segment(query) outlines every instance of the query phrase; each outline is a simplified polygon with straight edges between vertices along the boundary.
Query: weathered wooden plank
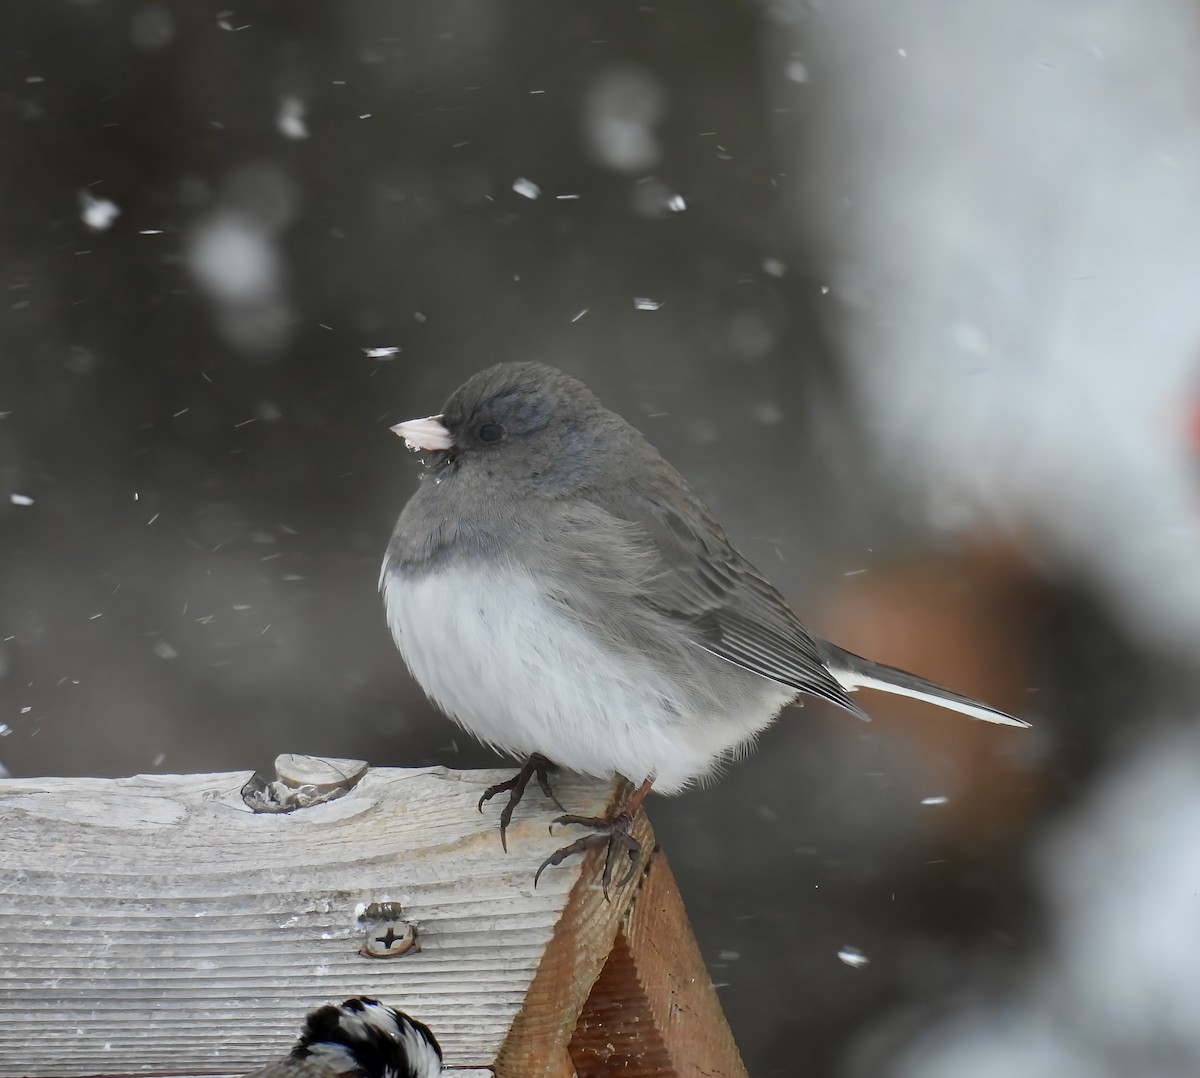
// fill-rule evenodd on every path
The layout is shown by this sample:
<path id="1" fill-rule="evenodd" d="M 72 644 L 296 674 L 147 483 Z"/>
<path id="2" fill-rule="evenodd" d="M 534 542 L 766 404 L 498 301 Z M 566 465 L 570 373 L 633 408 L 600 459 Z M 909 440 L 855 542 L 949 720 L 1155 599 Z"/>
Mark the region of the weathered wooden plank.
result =
<path id="1" fill-rule="evenodd" d="M 582 884 L 580 861 L 546 871 L 535 891 L 532 876 L 539 862 L 572 835 L 549 835 L 547 822 L 557 811 L 532 789 L 509 832 L 509 855 L 500 850 L 493 809 L 475 811 L 480 792 L 507 772 L 459 772 L 433 769 L 373 769 L 342 798 L 283 815 L 251 814 L 238 795 L 247 774 L 0 781 L 0 1075 L 243 1073 L 287 1052 L 310 1008 L 355 994 L 370 994 L 407 1010 L 434 1028 L 451 1068 L 488 1067 L 497 1056 L 545 958 L 571 892 Z M 370 902 L 398 901 L 419 932 L 420 952 L 375 960 L 357 953 L 364 934 L 355 912 Z M 612 792 L 609 786 L 562 775 L 555 784 L 563 804 L 581 814 L 601 814 Z M 609 906 L 588 900 L 584 919 L 600 917 L 596 948 L 613 932 L 625 897 Z"/>
<path id="2" fill-rule="evenodd" d="M 746 1072 L 688 920 L 679 890 L 666 858 L 662 853 L 654 858 L 632 908 L 628 910 L 618 943 L 626 943 L 647 1002 L 650 1019 L 670 1058 L 674 1075 L 704 1075 L 708 1078 L 746 1078 Z"/>
<path id="3" fill-rule="evenodd" d="M 576 882 L 563 917 L 547 947 L 528 992 L 526 1005 L 518 1014 L 496 1065 L 497 1078 L 559 1078 L 570 1059 L 567 1049 L 579 1015 L 592 988 L 609 955 L 626 909 L 641 885 L 643 872 L 653 853 L 653 837 L 644 813 L 635 821 L 633 835 L 642 844 L 641 865 L 621 887 L 622 864 L 607 899 L 597 881 L 603 865 L 604 851 L 599 849 L 588 853 L 584 871 Z M 631 789 L 623 783 L 612 794 L 609 810 L 624 802 Z"/>
<path id="4" fill-rule="evenodd" d="M 596 1078 L 613 1073 L 634 1078 L 670 1078 L 687 1075 L 705 1075 L 714 1078 L 746 1078 L 746 1072 L 693 937 L 675 881 L 662 851 L 654 852 L 632 905 L 627 907 L 608 958 L 587 999 L 568 1047 L 579 1078 Z"/>

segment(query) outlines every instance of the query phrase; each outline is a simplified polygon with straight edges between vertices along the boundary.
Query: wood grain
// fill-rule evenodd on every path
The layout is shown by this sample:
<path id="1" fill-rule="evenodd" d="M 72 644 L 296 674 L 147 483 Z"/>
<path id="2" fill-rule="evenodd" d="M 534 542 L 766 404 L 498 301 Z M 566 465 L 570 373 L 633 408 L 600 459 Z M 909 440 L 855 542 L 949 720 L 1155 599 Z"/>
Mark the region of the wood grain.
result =
<path id="1" fill-rule="evenodd" d="M 507 857 L 500 848 L 493 807 L 475 811 L 481 791 L 510 772 L 456 772 L 434 769 L 373 769 L 343 798 L 283 815 L 253 815 L 238 796 L 247 773 L 129 778 L 0 780 L 0 1076 L 115 1074 L 240 1074 L 279 1057 L 293 1044 L 304 1014 L 314 1006 L 360 993 L 408 1010 L 435 1030 L 451 1068 L 490 1067 L 496 1058 L 549 1060 L 542 1070 L 499 1070 L 504 1075 L 564 1074 L 566 1039 L 596 974 L 603 965 L 629 894 L 606 904 L 595 885 L 596 858 L 547 870 L 535 891 L 532 876 L 539 862 L 573 835 L 549 835 L 547 823 L 557 811 L 534 789 L 516 814 Z M 420 952 L 389 959 L 363 958 L 357 908 L 379 901 L 399 901 L 419 932 Z M 555 790 L 570 811 L 601 814 L 613 792 L 607 785 L 560 775 Z M 571 899 L 571 917 L 555 933 Z"/>
<path id="2" fill-rule="evenodd" d="M 497 1078 L 559 1078 L 576 1021 L 610 953 L 624 913 L 641 884 L 642 871 L 653 851 L 653 837 L 644 812 L 635 821 L 633 835 L 642 844 L 641 867 L 624 886 L 611 886 L 607 900 L 599 884 L 605 851 L 596 849 L 586 854 L 584 870 L 575 882 L 562 919 L 546 949 L 529 990 L 525 1007 L 518 1014 L 496 1064 Z M 625 783 L 612 793 L 608 812 L 624 803 L 632 789 Z M 563 839 L 573 837 L 564 830 Z"/>
<path id="3" fill-rule="evenodd" d="M 627 944 L 648 1009 L 649 1024 L 661 1039 L 672 1068 L 662 1071 L 649 1069 L 644 1073 L 713 1078 L 746 1078 L 746 1072 L 688 920 L 677 885 L 665 856 L 660 852 L 651 861 L 643 884 L 627 917 L 618 942 Z M 592 1000 L 598 1004 L 600 991 L 595 992 Z M 621 1071 L 632 1078 L 637 1071 Z"/>

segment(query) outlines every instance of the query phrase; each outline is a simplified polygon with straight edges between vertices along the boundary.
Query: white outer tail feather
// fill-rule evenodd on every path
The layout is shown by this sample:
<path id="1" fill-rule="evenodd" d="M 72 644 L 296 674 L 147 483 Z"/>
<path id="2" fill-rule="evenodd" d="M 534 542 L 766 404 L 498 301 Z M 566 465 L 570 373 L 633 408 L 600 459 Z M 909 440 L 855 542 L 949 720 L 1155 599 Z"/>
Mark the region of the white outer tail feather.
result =
<path id="1" fill-rule="evenodd" d="M 969 699 L 930 683 L 927 687 L 890 680 L 887 675 L 888 668 L 872 663 L 868 660 L 861 660 L 864 666 L 875 666 L 881 673 L 839 665 L 835 662 L 827 662 L 827 668 L 844 690 L 852 692 L 865 688 L 914 699 L 950 710 L 981 721 L 1027 729 L 1031 724 L 983 704 Z M 916 676 L 904 674 L 915 682 L 924 681 Z"/>

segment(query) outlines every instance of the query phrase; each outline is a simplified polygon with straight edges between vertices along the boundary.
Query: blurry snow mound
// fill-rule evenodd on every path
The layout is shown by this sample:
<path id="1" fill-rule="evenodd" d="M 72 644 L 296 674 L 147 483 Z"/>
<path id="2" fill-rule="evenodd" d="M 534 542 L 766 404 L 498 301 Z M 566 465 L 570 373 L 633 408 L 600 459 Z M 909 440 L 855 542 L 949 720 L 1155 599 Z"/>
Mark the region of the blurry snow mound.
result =
<path id="1" fill-rule="evenodd" d="M 259 356 L 275 353 L 286 343 L 287 328 L 294 314 L 286 296 L 283 267 L 277 238 L 295 216 L 297 197 L 293 185 L 282 171 L 268 164 L 242 167 L 226 181 L 219 204 L 195 224 L 188 237 L 186 263 L 194 279 L 214 303 L 218 332 L 241 351 Z"/>
<path id="2" fill-rule="evenodd" d="M 1057 919 L 1058 956 L 1055 973 L 1063 999 L 1084 1000 L 1089 1020 L 1111 1045 L 1136 1045 L 1141 1058 L 1163 1057 L 1189 1061 L 1185 1073 L 1200 1075 L 1200 858 L 1196 854 L 1196 838 L 1200 833 L 1200 734 L 1190 731 L 1158 738 L 1123 765 L 1065 827 L 1045 844 L 1040 862 Z"/>
<path id="3" fill-rule="evenodd" d="M 583 130 L 587 146 L 596 162 L 619 172 L 638 173 L 653 168 L 659 161 L 662 153 L 655 129 L 666 113 L 666 96 L 658 80 L 641 68 L 623 67 L 602 73 L 590 86 L 584 103 Z"/>
<path id="4" fill-rule="evenodd" d="M 1043 962 L 1012 993 L 1013 1003 L 986 1003 L 923 1034 L 888 1072 L 897 1078 L 1005 1078 L 1016 1073 L 1024 1078 L 1128 1078 L 1132 1075 L 1191 1078 L 1200 1073 L 1200 1024 L 1196 1016 L 1200 985 L 1200 858 L 1195 857 L 1195 839 L 1200 830 L 1200 733 L 1191 730 L 1158 736 L 1114 772 L 1085 804 L 1044 843 L 1039 859 L 1042 880 L 1051 900 L 1052 945 Z"/>
<path id="5" fill-rule="evenodd" d="M 829 255 L 834 296 L 844 305 L 844 346 L 865 420 L 908 497 L 917 497 L 937 524 L 957 527 L 985 518 L 1033 536 L 1059 565 L 1082 568 L 1145 639 L 1190 654 L 1200 643 L 1200 469 L 1189 429 L 1200 389 L 1200 101 L 1200 10 L 1186 0 L 1115 0 L 1107 4 L 967 1 L 948 8 L 931 0 L 843 0 L 814 9 L 794 7 L 771 46 L 791 53 L 802 43 L 809 77 L 801 90 L 781 77 L 775 91 L 793 107 L 799 93 L 810 122 L 797 209 Z"/>
<path id="6" fill-rule="evenodd" d="M 899 1058 L 894 1068 L 884 1073 L 890 1078 L 1014 1078 L 1110 1078 L 1131 1078 L 1127 1073 L 1110 1070 L 1086 1052 L 1064 1043 L 1061 1026 L 1056 1029 L 1047 1018 L 1026 1007 L 1014 1009 L 999 1007 L 993 1010 L 955 1021 L 928 1035 L 912 1050 Z"/>

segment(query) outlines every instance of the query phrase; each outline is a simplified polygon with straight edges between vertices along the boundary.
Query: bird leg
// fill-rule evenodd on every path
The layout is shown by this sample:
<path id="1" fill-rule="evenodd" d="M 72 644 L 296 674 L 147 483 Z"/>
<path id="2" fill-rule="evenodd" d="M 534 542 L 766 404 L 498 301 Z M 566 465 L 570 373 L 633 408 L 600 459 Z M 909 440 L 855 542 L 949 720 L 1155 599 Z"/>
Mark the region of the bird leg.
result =
<path id="1" fill-rule="evenodd" d="M 561 811 L 566 811 L 551 789 L 548 778 L 548 769 L 551 764 L 544 756 L 535 753 L 529 756 L 516 775 L 507 781 L 491 786 L 484 791 L 477 805 L 479 812 L 482 813 L 484 803 L 501 793 L 508 792 L 510 796 L 500 815 L 500 834 L 503 848 L 507 853 L 506 832 L 515 809 L 522 799 L 529 781 L 535 777 L 541 790 Z"/>
<path id="2" fill-rule="evenodd" d="M 562 815 L 553 820 L 551 824 L 571 824 L 590 828 L 592 832 L 559 849 L 544 861 L 535 873 L 534 886 L 547 867 L 559 865 L 567 858 L 596 847 L 607 846 L 607 852 L 601 880 L 604 894 L 607 901 L 615 867 L 621 853 L 627 853 L 629 864 L 617 887 L 624 887 L 634 876 L 643 845 L 632 835 L 633 823 L 654 781 L 654 776 L 650 775 L 642 783 L 619 812 L 607 817 L 586 817 L 571 815 Z"/>

